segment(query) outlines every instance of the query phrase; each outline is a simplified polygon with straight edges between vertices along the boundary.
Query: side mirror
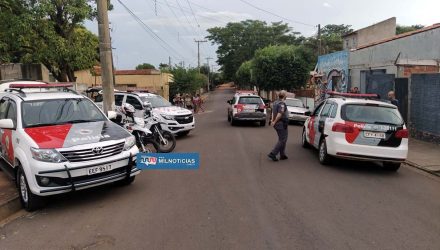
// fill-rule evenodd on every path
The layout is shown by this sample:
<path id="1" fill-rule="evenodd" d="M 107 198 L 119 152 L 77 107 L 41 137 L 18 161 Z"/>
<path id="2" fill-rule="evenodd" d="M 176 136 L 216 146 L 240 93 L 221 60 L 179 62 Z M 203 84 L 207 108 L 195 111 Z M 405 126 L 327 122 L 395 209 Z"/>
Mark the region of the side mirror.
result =
<path id="1" fill-rule="evenodd" d="M 117 113 L 114 111 L 108 111 L 108 114 L 107 115 L 108 119 L 112 120 L 117 118 Z"/>
<path id="2" fill-rule="evenodd" d="M 309 109 L 309 106 L 306 106 L 306 109 Z"/>
<path id="3" fill-rule="evenodd" d="M 228 100 L 227 103 L 230 104 L 231 104 L 231 100 Z"/>
<path id="4" fill-rule="evenodd" d="M 12 119 L 0 119 L 0 128 L 3 129 L 15 129 L 14 123 L 13 123 Z"/>

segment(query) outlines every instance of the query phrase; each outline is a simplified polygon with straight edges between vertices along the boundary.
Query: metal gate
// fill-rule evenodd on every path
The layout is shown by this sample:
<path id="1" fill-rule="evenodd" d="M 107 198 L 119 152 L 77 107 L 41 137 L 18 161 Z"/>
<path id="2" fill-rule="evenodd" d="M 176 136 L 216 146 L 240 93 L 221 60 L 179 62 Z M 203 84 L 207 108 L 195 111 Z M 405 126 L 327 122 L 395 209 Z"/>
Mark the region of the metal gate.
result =
<path id="1" fill-rule="evenodd" d="M 380 99 L 385 100 L 387 99 L 387 95 L 389 91 L 394 90 L 394 83 L 395 75 L 393 74 L 372 74 L 366 76 L 366 93 L 380 94 Z"/>
<path id="2" fill-rule="evenodd" d="M 409 91 L 409 87 L 408 85 L 409 79 L 407 78 L 396 78 L 395 81 L 395 90 L 396 98 L 399 102 L 398 108 L 405 122 L 408 123 L 408 110 L 409 104 L 408 106 L 409 99 L 408 95 Z"/>

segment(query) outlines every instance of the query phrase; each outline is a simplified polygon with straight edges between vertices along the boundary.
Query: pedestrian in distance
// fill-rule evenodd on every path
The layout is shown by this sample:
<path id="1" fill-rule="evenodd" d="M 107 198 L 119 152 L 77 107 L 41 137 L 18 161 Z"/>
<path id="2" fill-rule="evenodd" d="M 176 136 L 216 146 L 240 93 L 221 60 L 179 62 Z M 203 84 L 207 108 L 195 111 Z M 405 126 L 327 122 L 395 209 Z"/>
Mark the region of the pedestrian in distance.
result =
<path id="1" fill-rule="evenodd" d="M 199 103 L 200 99 L 199 94 L 195 94 L 197 95 L 193 97 L 192 101 L 194 109 L 194 113 L 198 113 L 199 111 Z"/>
<path id="2" fill-rule="evenodd" d="M 395 96 L 395 92 L 393 91 L 389 91 L 388 94 L 388 99 L 391 104 L 398 106 L 399 103 Z"/>
<path id="3" fill-rule="evenodd" d="M 288 115 L 287 106 L 285 103 L 286 95 L 288 94 L 283 90 L 278 93 L 278 100 L 273 103 L 272 116 L 271 120 L 271 124 L 276 131 L 278 137 L 278 141 L 271 152 L 267 156 L 274 161 L 278 161 L 277 155 L 280 154 L 280 160 L 284 160 L 288 159 L 288 158 L 285 152 L 288 135 Z"/>
<path id="4" fill-rule="evenodd" d="M 189 109 L 190 110 L 194 109 L 193 108 L 193 104 L 192 97 L 188 94 L 187 93 L 184 99 L 185 104 L 185 108 Z"/>

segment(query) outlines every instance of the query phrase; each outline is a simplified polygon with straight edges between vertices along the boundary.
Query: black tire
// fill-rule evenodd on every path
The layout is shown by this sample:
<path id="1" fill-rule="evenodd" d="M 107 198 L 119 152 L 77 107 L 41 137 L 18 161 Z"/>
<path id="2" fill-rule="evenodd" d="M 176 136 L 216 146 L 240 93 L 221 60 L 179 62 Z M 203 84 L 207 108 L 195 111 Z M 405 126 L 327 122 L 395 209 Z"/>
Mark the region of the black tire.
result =
<path id="1" fill-rule="evenodd" d="M 19 166 L 17 173 L 17 184 L 20 201 L 22 205 L 25 210 L 31 212 L 37 210 L 45 206 L 45 201 L 44 197 L 39 196 L 32 193 L 29 187 L 27 179 L 25 174 L 21 166 Z"/>
<path id="2" fill-rule="evenodd" d="M 386 170 L 395 172 L 400 168 L 401 164 L 402 163 L 389 162 L 385 162 L 384 161 L 383 166 Z"/>
<path id="3" fill-rule="evenodd" d="M 144 139 L 143 143 L 144 147 L 146 150 L 144 152 L 141 145 L 138 145 L 139 152 L 142 153 L 157 153 L 159 148 L 159 145 L 154 141 L 150 139 Z"/>
<path id="4" fill-rule="evenodd" d="M 168 131 L 161 131 L 162 135 L 162 137 L 166 140 L 166 144 L 165 144 L 161 141 L 159 137 L 158 136 L 158 141 L 157 141 L 159 146 L 158 151 L 162 153 L 168 153 L 173 151 L 176 145 L 176 139 L 174 135 Z"/>
<path id="5" fill-rule="evenodd" d="M 331 163 L 331 159 L 332 160 L 330 155 L 328 155 L 327 151 L 326 140 L 324 139 L 322 139 L 319 145 L 318 154 L 319 160 L 322 165 L 328 165 Z"/>
<path id="6" fill-rule="evenodd" d="M 265 125 L 266 127 L 266 121 L 260 121 L 260 126 L 264 127 Z"/>
<path id="7" fill-rule="evenodd" d="M 228 118 L 227 119 L 229 123 L 231 121 L 231 117 L 228 113 Z"/>
<path id="8" fill-rule="evenodd" d="M 310 148 L 310 144 L 307 142 L 306 135 L 306 131 L 307 130 L 303 129 L 302 136 L 302 147 L 305 148 Z"/>
<path id="9" fill-rule="evenodd" d="M 122 186 L 126 186 L 132 184 L 134 181 L 136 176 L 132 176 L 128 178 L 126 178 L 122 180 L 117 181 L 116 184 Z"/>
<path id="10" fill-rule="evenodd" d="M 181 136 L 186 136 L 191 132 L 189 130 L 187 131 L 180 132 L 176 135 Z"/>
<path id="11" fill-rule="evenodd" d="M 233 126 L 237 125 L 237 121 L 232 118 L 231 119 L 231 126 Z"/>

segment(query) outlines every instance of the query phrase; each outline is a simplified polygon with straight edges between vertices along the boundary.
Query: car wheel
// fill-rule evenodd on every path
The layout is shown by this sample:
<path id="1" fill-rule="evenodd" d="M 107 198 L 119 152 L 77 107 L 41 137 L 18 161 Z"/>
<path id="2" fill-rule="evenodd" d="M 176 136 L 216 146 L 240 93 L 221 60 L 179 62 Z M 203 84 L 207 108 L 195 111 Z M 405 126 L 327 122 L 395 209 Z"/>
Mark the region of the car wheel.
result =
<path id="1" fill-rule="evenodd" d="M 228 113 L 228 119 L 227 117 L 229 123 L 231 121 L 231 117 Z"/>
<path id="2" fill-rule="evenodd" d="M 303 129 L 302 138 L 302 147 L 305 148 L 309 148 L 310 146 L 310 145 L 307 141 L 306 135 L 306 131 L 307 130 Z"/>
<path id="3" fill-rule="evenodd" d="M 396 171 L 400 168 L 401 164 L 401 163 L 388 162 L 384 162 L 383 165 L 384 168 L 389 171 Z"/>
<path id="4" fill-rule="evenodd" d="M 176 135 L 181 136 L 186 136 L 191 132 L 189 130 L 187 131 L 180 132 Z"/>
<path id="5" fill-rule="evenodd" d="M 135 178 L 135 176 L 132 176 L 128 178 L 125 178 L 122 180 L 117 181 L 117 184 L 121 186 L 125 186 L 129 185 L 134 182 Z"/>
<path id="6" fill-rule="evenodd" d="M 319 145 L 319 160 L 322 165 L 327 165 L 331 163 L 331 157 L 327 152 L 326 140 L 324 139 L 322 139 Z"/>
<path id="7" fill-rule="evenodd" d="M 24 209 L 30 212 L 34 211 L 41 208 L 45 205 L 45 201 L 44 197 L 39 196 L 32 193 L 30 189 L 24 172 L 21 166 L 20 165 L 17 174 L 17 184 L 19 195 L 20 201 Z"/>
<path id="8" fill-rule="evenodd" d="M 264 127 L 265 125 L 266 127 L 266 121 L 260 121 L 260 126 Z"/>
<path id="9" fill-rule="evenodd" d="M 237 123 L 237 121 L 235 119 L 231 118 L 231 126 L 235 126 Z"/>

